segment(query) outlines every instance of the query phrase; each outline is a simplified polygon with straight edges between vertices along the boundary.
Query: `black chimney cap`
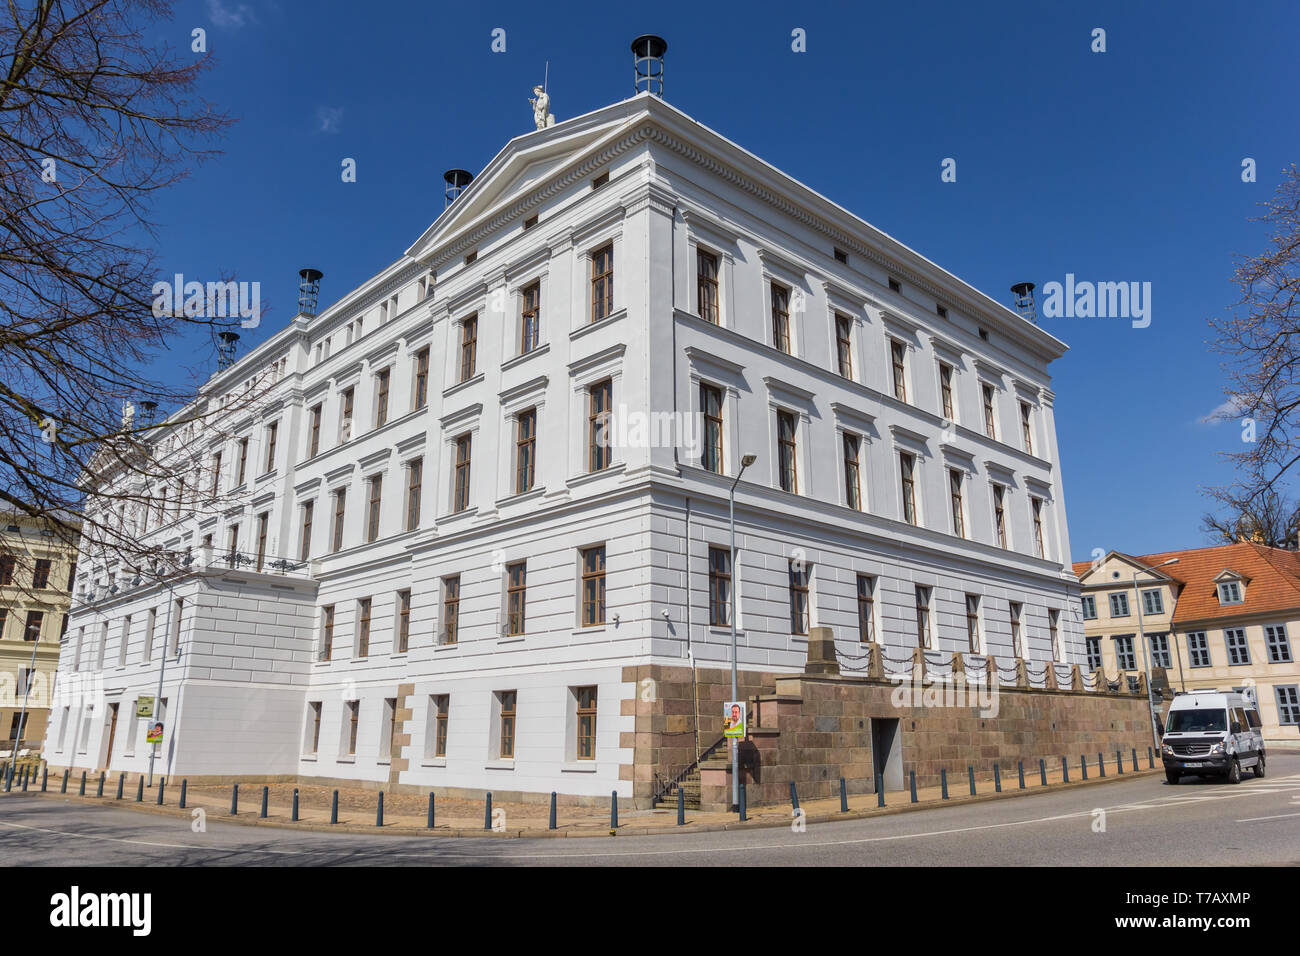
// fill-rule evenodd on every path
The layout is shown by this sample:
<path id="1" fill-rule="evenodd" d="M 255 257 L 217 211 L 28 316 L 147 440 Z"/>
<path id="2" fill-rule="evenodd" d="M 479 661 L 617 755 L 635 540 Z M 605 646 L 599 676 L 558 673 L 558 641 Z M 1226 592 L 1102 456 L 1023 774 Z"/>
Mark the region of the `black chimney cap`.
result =
<path id="1" fill-rule="evenodd" d="M 631 51 L 638 56 L 645 56 L 659 58 L 665 55 L 667 47 L 667 42 L 659 36 L 651 34 L 646 34 L 638 37 L 631 43 Z"/>
<path id="2" fill-rule="evenodd" d="M 473 174 L 466 170 L 462 169 L 449 169 L 444 174 L 444 179 L 448 185 L 458 188 L 462 188 L 470 184 L 473 178 Z"/>

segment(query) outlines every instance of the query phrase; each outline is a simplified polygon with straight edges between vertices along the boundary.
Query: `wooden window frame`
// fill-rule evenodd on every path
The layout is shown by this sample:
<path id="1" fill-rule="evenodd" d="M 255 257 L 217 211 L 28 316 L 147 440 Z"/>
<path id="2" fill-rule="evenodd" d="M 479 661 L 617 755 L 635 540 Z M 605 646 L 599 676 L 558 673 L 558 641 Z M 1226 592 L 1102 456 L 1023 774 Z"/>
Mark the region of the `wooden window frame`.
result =
<path id="1" fill-rule="evenodd" d="M 697 247 L 696 252 L 697 310 L 701 319 L 715 325 L 720 325 L 719 273 L 720 269 L 719 257 L 711 251 Z"/>
<path id="2" fill-rule="evenodd" d="M 899 452 L 900 475 L 901 515 L 903 521 L 914 526 L 918 526 L 918 512 L 916 498 L 916 456 L 908 452 Z"/>
<path id="3" fill-rule="evenodd" d="M 724 411 L 725 395 L 720 387 L 701 381 L 699 388 L 699 393 L 703 426 L 703 451 L 701 464 L 704 469 L 715 474 L 725 474 L 724 453 Z"/>
<path id="4" fill-rule="evenodd" d="M 470 504 L 470 490 L 472 455 L 472 433 L 464 433 L 455 439 L 454 483 L 453 490 L 453 512 L 458 513 L 467 510 Z"/>
<path id="5" fill-rule="evenodd" d="M 709 589 L 709 623 L 711 627 L 728 627 L 731 622 L 733 589 L 733 577 L 731 567 L 731 556 L 728 549 L 716 546 L 709 546 L 707 554 Z"/>
<path id="6" fill-rule="evenodd" d="M 583 686 L 574 689 L 576 712 L 575 730 L 576 734 L 575 745 L 575 756 L 577 760 L 595 760 L 598 691 L 596 686 Z"/>
<path id="7" fill-rule="evenodd" d="M 477 345 L 478 317 L 476 313 L 459 320 L 461 337 L 460 348 L 459 383 L 467 382 L 474 377 L 477 372 Z"/>
<path id="8" fill-rule="evenodd" d="M 791 294 L 790 289 L 776 282 L 770 282 L 770 288 L 773 347 L 788 355 L 792 354 L 791 334 L 789 306 Z"/>
<path id="9" fill-rule="evenodd" d="M 797 447 L 798 417 L 793 412 L 777 410 L 778 470 L 779 483 L 782 490 L 794 494 L 799 494 L 798 479 L 798 451 Z"/>
<path id="10" fill-rule="evenodd" d="M 591 252 L 591 322 L 598 322 L 614 313 L 614 248 L 612 240 Z"/>
<path id="11" fill-rule="evenodd" d="M 529 354 L 540 346 L 540 331 L 541 289 L 540 281 L 534 281 L 521 290 L 521 305 L 519 355 Z"/>
<path id="12" fill-rule="evenodd" d="M 791 634 L 805 637 L 811 632 L 810 567 L 797 559 L 789 559 L 788 571 Z"/>
<path id="13" fill-rule="evenodd" d="M 609 433 L 608 422 L 612 412 L 612 379 L 607 378 L 588 386 L 588 471 L 592 473 L 604 470 L 611 466 L 613 459 L 613 444 Z"/>
<path id="14" fill-rule="evenodd" d="M 875 641 L 874 611 L 874 593 L 875 579 L 872 575 L 858 574 L 856 578 L 856 590 L 858 617 L 859 643 L 871 643 Z"/>
<path id="15" fill-rule="evenodd" d="M 860 460 L 861 440 L 858 435 L 845 431 L 842 436 L 842 440 L 846 494 L 846 504 L 851 508 L 859 511 L 863 510 L 862 505 L 860 473 Z"/>
<path id="16" fill-rule="evenodd" d="M 603 544 L 581 549 L 581 583 L 580 588 L 581 626 L 586 627 L 602 626 L 606 623 L 607 571 L 606 548 Z"/>
<path id="17" fill-rule="evenodd" d="M 358 599 L 357 605 L 358 613 L 357 658 L 365 658 L 369 656 L 369 648 L 373 606 L 373 597 L 365 597 Z"/>
<path id="18" fill-rule="evenodd" d="M 526 632 L 526 608 L 527 574 L 526 561 L 518 561 L 507 565 L 505 569 L 507 586 L 506 595 L 506 636 L 523 636 Z"/>
<path id="19" fill-rule="evenodd" d="M 420 525 L 422 496 L 423 456 L 410 460 L 407 464 L 406 520 L 405 525 L 408 532 L 417 530 Z"/>
<path id="20" fill-rule="evenodd" d="M 382 503 L 382 496 L 383 478 L 382 474 L 370 476 L 367 480 L 368 495 L 367 506 L 367 515 L 366 538 L 367 544 L 379 540 Z"/>
<path id="21" fill-rule="evenodd" d="M 535 485 L 536 468 L 537 410 L 534 406 L 521 411 L 515 415 L 515 494 L 522 494 L 532 490 Z"/>
<path id="22" fill-rule="evenodd" d="M 460 574 L 442 577 L 442 598 L 443 616 L 441 640 L 442 644 L 458 644 L 460 589 Z"/>
<path id="23" fill-rule="evenodd" d="M 835 324 L 838 368 L 840 376 L 853 381 L 852 342 L 852 317 L 840 313 L 834 313 Z"/>

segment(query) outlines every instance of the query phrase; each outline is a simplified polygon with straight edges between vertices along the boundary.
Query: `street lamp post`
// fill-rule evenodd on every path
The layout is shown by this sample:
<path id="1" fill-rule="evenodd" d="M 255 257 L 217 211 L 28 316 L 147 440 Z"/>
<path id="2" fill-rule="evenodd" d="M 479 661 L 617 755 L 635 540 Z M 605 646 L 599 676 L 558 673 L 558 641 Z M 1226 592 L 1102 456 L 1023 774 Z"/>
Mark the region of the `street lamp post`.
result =
<path id="1" fill-rule="evenodd" d="M 742 456 L 741 467 L 731 485 L 729 493 L 729 522 L 730 544 L 729 554 L 730 592 L 729 610 L 731 645 L 730 661 L 731 667 L 731 700 L 736 701 L 738 693 L 737 667 L 736 594 L 736 576 L 735 521 L 734 514 L 735 492 L 744 470 L 757 460 L 757 456 L 751 454 Z M 733 738 L 731 747 L 732 789 L 732 804 L 735 809 L 739 810 L 739 793 L 738 738 Z"/>
<path id="2" fill-rule="evenodd" d="M 1152 719 L 1151 724 L 1154 745 L 1157 751 L 1161 748 L 1156 728 L 1156 710 L 1152 700 L 1151 675 L 1151 667 L 1152 649 L 1145 634 L 1144 627 L 1141 595 L 1138 585 L 1138 570 L 1134 570 L 1132 577 L 1135 601 L 1138 613 L 1139 635 L 1139 643 L 1144 648 L 1146 679 L 1146 689 L 1148 704 Z M 1173 558 L 1146 570 L 1153 571 L 1159 568 L 1178 563 L 1179 558 Z"/>

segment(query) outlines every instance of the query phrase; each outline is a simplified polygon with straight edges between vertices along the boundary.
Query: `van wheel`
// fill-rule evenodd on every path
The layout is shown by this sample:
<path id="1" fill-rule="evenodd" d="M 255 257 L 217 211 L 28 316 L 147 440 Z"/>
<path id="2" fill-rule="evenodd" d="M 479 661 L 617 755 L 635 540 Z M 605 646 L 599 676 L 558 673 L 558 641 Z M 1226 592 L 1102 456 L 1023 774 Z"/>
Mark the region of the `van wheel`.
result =
<path id="1" fill-rule="evenodd" d="M 1165 774 L 1168 785 L 1176 785 L 1179 781 L 1181 775 L 1177 772 L 1172 770 L 1166 769 Z"/>
<path id="2" fill-rule="evenodd" d="M 1230 764 L 1226 776 L 1226 783 L 1234 785 L 1239 784 L 1241 780 L 1241 768 L 1238 759 L 1233 759 Z"/>
<path id="3" fill-rule="evenodd" d="M 1255 778 L 1264 778 L 1266 770 L 1265 765 L 1265 756 L 1263 752 L 1259 752 L 1258 759 L 1254 769 L 1254 774 Z"/>

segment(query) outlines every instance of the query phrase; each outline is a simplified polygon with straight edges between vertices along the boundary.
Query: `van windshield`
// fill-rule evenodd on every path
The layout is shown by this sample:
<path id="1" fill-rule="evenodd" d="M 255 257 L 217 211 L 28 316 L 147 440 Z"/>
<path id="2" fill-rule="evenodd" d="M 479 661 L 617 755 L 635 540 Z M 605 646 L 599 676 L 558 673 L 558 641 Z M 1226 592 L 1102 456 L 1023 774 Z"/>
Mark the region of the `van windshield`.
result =
<path id="1" fill-rule="evenodd" d="M 1221 709 L 1187 709 L 1172 711 L 1169 715 L 1166 733 L 1224 732 L 1227 727 L 1226 712 Z"/>

